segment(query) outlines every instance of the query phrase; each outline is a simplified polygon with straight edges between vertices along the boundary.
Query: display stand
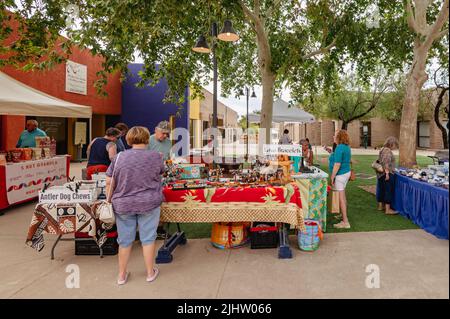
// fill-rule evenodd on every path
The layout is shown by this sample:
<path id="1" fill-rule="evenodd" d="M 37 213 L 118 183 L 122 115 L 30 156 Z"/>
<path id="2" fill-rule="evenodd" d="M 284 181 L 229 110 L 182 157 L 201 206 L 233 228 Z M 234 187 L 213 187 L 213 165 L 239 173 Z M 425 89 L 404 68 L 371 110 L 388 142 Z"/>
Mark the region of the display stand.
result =
<path id="1" fill-rule="evenodd" d="M 184 231 L 181 231 L 180 225 L 181 224 L 177 223 L 177 232 L 172 235 L 169 235 L 169 229 L 170 223 L 167 223 L 167 229 L 165 237 L 163 246 L 158 250 L 158 254 L 156 258 L 156 263 L 159 264 L 167 263 L 171 263 L 173 259 L 172 253 L 178 245 L 185 245 L 187 242 L 186 236 Z M 283 223 L 279 233 L 280 239 L 278 254 L 278 259 L 291 259 L 293 255 L 290 246 L 289 237 L 289 225 L 284 223 Z"/>
<path id="2" fill-rule="evenodd" d="M 187 241 L 185 234 L 181 229 L 179 223 L 177 223 L 177 231 L 174 235 L 169 235 L 169 231 L 170 223 L 167 223 L 167 229 L 165 237 L 163 246 L 158 250 L 158 254 L 156 260 L 156 264 L 168 263 L 172 262 L 173 258 L 172 253 L 179 243 L 181 245 L 186 245 Z"/>

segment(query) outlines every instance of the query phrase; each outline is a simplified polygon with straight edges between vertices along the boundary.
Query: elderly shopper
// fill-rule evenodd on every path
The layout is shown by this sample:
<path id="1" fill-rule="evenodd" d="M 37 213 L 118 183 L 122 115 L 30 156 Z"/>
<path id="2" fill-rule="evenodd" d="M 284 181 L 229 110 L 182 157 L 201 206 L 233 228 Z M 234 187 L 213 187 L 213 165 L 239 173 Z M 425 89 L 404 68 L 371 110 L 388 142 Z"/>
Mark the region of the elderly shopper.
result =
<path id="1" fill-rule="evenodd" d="M 391 205 L 394 194 L 394 179 L 395 159 L 394 155 L 392 151 L 398 147 L 398 142 L 397 138 L 391 136 L 387 138 L 382 148 L 379 153 L 378 161 L 383 168 L 384 172 L 377 172 L 377 193 L 376 191 L 378 206 L 378 210 L 384 211 L 386 215 L 395 215 L 399 213 L 391 209 Z"/>
<path id="2" fill-rule="evenodd" d="M 347 215 L 347 203 L 345 191 L 346 187 L 351 175 L 351 152 L 349 135 L 346 130 L 338 130 L 334 137 L 334 141 L 337 145 L 337 146 L 334 152 L 333 162 L 334 160 L 333 169 L 331 175 L 331 182 L 334 189 L 339 192 L 339 205 L 342 216 L 342 221 L 339 223 L 334 225 L 335 228 L 349 229 L 351 227 Z"/>
<path id="3" fill-rule="evenodd" d="M 92 175 L 101 172 L 106 172 L 111 162 L 111 160 L 117 153 L 117 147 L 116 143 L 121 133 L 118 129 L 114 128 L 108 128 L 106 132 L 104 137 L 95 138 L 89 145 L 87 149 L 88 160 L 87 167 L 87 179 L 92 179 Z"/>
<path id="4" fill-rule="evenodd" d="M 115 212 L 119 247 L 119 272 L 117 282 L 120 286 L 127 282 L 129 275 L 127 267 L 131 252 L 133 243 L 136 237 L 137 226 L 139 229 L 139 237 L 141 242 L 147 274 L 146 282 L 153 282 L 158 275 L 159 271 L 155 266 L 155 241 L 157 237 L 157 229 L 160 217 L 160 206 L 163 200 L 161 176 L 164 171 L 164 163 L 160 153 L 148 150 L 150 134 L 147 128 L 138 126 L 130 129 L 126 136 L 127 142 L 132 148 L 118 154 L 113 160 L 107 172 L 107 191 L 111 186 L 112 190 L 111 201 Z"/>
<path id="5" fill-rule="evenodd" d="M 152 135 L 150 137 L 148 148 L 150 150 L 156 151 L 162 154 L 164 160 L 170 159 L 172 144 L 170 140 L 170 136 L 171 128 L 169 121 L 162 121 L 155 127 L 155 133 Z"/>

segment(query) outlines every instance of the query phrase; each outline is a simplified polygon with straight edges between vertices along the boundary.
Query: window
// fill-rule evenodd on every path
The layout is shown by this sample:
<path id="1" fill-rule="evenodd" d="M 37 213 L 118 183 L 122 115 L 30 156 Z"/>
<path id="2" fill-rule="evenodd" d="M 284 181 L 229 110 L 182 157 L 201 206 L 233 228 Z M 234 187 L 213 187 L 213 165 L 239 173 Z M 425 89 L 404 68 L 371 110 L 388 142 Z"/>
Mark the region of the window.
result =
<path id="1" fill-rule="evenodd" d="M 428 121 L 418 122 L 418 146 L 422 148 L 429 148 L 430 146 L 430 122 Z"/>

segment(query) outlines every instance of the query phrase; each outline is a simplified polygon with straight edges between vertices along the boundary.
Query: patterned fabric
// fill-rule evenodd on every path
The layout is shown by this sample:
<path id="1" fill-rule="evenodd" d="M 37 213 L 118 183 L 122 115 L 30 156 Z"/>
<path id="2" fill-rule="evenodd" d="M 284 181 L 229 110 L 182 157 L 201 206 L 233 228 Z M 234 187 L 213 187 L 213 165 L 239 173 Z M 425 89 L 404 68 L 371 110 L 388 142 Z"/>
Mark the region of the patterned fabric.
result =
<path id="1" fill-rule="evenodd" d="M 395 158 L 393 153 L 392 150 L 387 147 L 383 147 L 380 152 L 379 155 L 379 161 L 383 168 L 388 169 L 391 174 L 393 174 L 395 169 Z M 384 173 L 379 173 L 377 172 L 378 177 L 379 177 L 386 174 Z"/>
<path id="2" fill-rule="evenodd" d="M 107 239 L 106 235 L 106 231 L 112 228 L 112 225 L 107 225 L 98 220 L 96 212 L 99 203 L 91 204 L 38 204 L 35 209 L 29 229 L 26 241 L 26 244 L 35 249 L 40 251 L 45 247 L 43 235 L 45 233 L 59 235 L 69 234 L 77 232 L 88 233 L 97 243 L 101 247 Z"/>
<path id="3" fill-rule="evenodd" d="M 161 207 L 161 222 L 195 223 L 236 222 L 251 222 L 255 221 L 278 222 L 288 223 L 299 229 L 304 230 L 304 225 L 302 211 L 302 204 L 298 187 L 294 184 L 290 184 L 282 187 L 262 187 L 210 188 L 195 190 L 174 190 L 167 188 L 164 189 L 165 200 Z"/>
<path id="4" fill-rule="evenodd" d="M 300 189 L 300 193 L 305 204 L 303 207 L 303 218 L 313 220 L 319 221 L 323 230 L 326 231 L 327 211 L 327 179 L 322 178 L 318 179 L 314 178 L 315 179 L 299 179 L 295 182 Z"/>

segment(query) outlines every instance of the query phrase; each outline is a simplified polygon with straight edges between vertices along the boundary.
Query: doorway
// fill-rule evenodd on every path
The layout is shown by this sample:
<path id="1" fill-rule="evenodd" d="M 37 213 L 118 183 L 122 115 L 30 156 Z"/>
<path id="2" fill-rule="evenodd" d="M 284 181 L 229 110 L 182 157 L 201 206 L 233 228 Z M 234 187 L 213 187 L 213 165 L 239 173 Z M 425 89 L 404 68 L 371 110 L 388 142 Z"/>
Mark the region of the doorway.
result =
<path id="1" fill-rule="evenodd" d="M 371 122 L 363 122 L 361 123 L 360 132 L 360 146 L 365 148 L 373 146 L 371 144 Z"/>

